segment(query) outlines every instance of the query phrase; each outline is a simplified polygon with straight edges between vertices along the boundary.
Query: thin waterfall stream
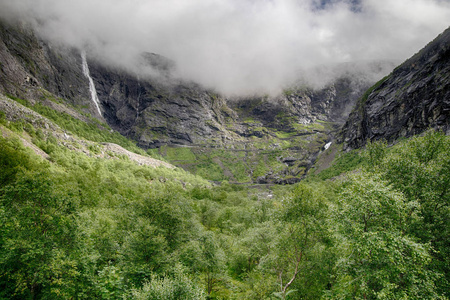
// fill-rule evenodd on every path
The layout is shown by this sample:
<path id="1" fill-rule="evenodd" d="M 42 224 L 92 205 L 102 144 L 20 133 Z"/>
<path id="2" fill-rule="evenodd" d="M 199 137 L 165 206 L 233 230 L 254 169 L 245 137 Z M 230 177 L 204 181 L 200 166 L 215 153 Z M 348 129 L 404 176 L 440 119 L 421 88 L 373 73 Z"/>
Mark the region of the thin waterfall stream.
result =
<path id="1" fill-rule="evenodd" d="M 95 105 L 100 116 L 102 116 L 102 114 L 100 108 L 100 102 L 98 98 L 94 82 L 90 74 L 86 56 L 86 52 L 83 50 L 81 53 L 83 73 L 89 81 L 89 87 L 91 95 L 91 98 Z"/>

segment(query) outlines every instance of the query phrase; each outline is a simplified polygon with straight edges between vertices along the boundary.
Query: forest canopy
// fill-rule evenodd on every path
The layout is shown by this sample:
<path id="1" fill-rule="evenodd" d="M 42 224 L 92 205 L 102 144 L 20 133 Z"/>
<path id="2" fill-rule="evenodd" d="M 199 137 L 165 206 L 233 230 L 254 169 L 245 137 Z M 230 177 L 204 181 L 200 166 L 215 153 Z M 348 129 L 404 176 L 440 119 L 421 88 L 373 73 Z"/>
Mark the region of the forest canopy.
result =
<path id="1" fill-rule="evenodd" d="M 312 176 L 294 186 L 275 186 L 268 189 L 254 189 L 225 182 L 217 185 L 179 169 L 156 168 L 140 166 L 126 158 L 106 159 L 92 157 L 60 146 L 50 139 L 40 137 L 50 156 L 49 160 L 40 158 L 15 137 L 0 138 L 0 299 L 445 299 L 449 297 L 449 224 L 450 138 L 439 132 L 431 131 L 389 147 L 383 142 L 369 143 L 365 150 L 342 154 L 325 174 L 341 174 L 332 177 Z"/>

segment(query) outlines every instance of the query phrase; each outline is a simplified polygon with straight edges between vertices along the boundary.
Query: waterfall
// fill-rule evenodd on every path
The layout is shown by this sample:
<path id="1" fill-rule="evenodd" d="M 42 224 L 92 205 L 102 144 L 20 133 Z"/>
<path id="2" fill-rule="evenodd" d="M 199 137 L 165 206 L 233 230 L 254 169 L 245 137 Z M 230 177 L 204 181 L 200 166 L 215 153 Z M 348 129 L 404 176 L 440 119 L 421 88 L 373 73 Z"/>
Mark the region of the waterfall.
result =
<path id="1" fill-rule="evenodd" d="M 91 95 L 91 98 L 95 105 L 100 116 L 102 116 L 102 114 L 100 108 L 100 103 L 97 94 L 94 82 L 91 76 L 90 77 L 90 73 L 86 57 L 86 53 L 84 50 L 81 52 L 82 64 L 83 74 L 88 78 L 89 82 L 89 87 Z"/>
<path id="2" fill-rule="evenodd" d="M 141 77 L 137 76 L 138 84 L 138 95 L 137 99 L 136 114 L 136 121 L 139 116 L 139 109 L 140 103 L 141 91 L 140 78 Z"/>

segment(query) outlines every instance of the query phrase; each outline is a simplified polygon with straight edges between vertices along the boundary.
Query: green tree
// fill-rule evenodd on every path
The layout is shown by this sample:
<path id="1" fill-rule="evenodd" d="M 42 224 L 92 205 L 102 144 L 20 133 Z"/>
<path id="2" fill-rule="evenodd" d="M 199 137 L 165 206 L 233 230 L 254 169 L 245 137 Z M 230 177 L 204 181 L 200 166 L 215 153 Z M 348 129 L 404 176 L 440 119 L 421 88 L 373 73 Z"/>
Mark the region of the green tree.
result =
<path id="1" fill-rule="evenodd" d="M 39 160 L 36 156 L 32 159 L 30 155 L 26 150 L 20 141 L 17 139 L 8 140 L 0 136 L 0 187 L 4 186 L 13 182 L 17 179 L 16 176 L 23 169 L 31 170 L 34 169 L 45 168 L 39 164 Z"/>
<path id="2" fill-rule="evenodd" d="M 140 285 L 142 281 L 149 278 L 153 273 L 165 268 L 163 267 L 170 262 L 169 257 L 167 242 L 160 230 L 156 226 L 149 224 L 148 220 L 141 218 L 135 221 L 136 223 L 133 229 L 125 238 L 123 249 L 121 250 L 123 258 L 122 264 L 127 272 L 130 279 L 135 285 Z"/>
<path id="3" fill-rule="evenodd" d="M 223 275 L 224 267 L 225 267 L 224 262 L 225 260 L 223 251 L 220 247 L 214 233 L 210 231 L 206 231 L 200 238 L 200 245 L 202 253 L 202 269 L 208 297 L 211 296 L 215 290 L 216 285 L 220 282 Z"/>
<path id="4" fill-rule="evenodd" d="M 69 199 L 55 192 L 52 177 L 48 171 L 40 173 L 22 173 L 20 179 L 16 182 L 3 188 L 1 192 L 0 203 L 1 213 L 0 226 L 1 230 L 0 245 L 0 286 L 6 297 L 19 299 L 28 298 L 32 299 L 45 297 L 64 298 L 72 294 L 75 288 L 75 284 L 78 273 L 76 263 L 70 254 L 75 242 L 74 233 L 76 229 L 73 220 L 74 205 Z"/>
<path id="5" fill-rule="evenodd" d="M 419 203 L 416 213 L 421 217 L 417 219 L 406 229 L 409 234 L 420 239 L 421 243 L 431 244 L 434 250 L 432 253 L 434 258 L 431 263 L 430 268 L 446 275 L 437 282 L 440 290 L 450 297 L 450 180 L 450 137 L 446 136 L 442 132 L 429 131 L 423 136 L 417 136 L 396 147 L 393 152 L 382 161 L 379 169 L 382 177 L 404 194 L 409 203 Z"/>
<path id="6" fill-rule="evenodd" d="M 294 189 L 291 195 L 283 199 L 284 203 L 279 216 L 280 221 L 277 225 L 278 235 L 273 238 L 271 251 L 261 259 L 262 267 L 271 269 L 276 275 L 278 279 L 278 291 L 274 295 L 286 300 L 289 296 L 294 297 L 310 298 L 319 297 L 328 280 L 319 271 L 327 269 L 324 258 L 325 250 L 329 242 L 326 217 L 328 208 L 325 199 L 316 194 L 312 188 L 305 184 L 298 184 Z"/>
<path id="7" fill-rule="evenodd" d="M 155 274 L 152 275 L 149 281 L 145 282 L 142 288 L 132 290 L 132 298 L 138 300 L 177 300 L 181 299 L 188 300 L 201 300 L 206 299 L 206 296 L 202 289 L 195 285 L 191 279 L 184 272 L 179 266 L 175 266 L 175 272 L 174 276 L 158 276 Z"/>
<path id="8" fill-rule="evenodd" d="M 373 171 L 377 170 L 381 163 L 385 157 L 387 149 L 387 143 L 384 141 L 375 141 L 373 142 L 368 142 L 366 146 L 366 151 L 363 153 L 366 155 L 364 155 L 367 160 L 368 168 L 368 170 Z"/>
<path id="9" fill-rule="evenodd" d="M 412 220 L 417 218 L 415 212 L 420 204 L 406 201 L 403 194 L 393 189 L 377 175 L 361 172 L 352 176 L 344 183 L 340 193 L 338 206 L 334 217 L 338 221 L 338 245 L 341 256 L 337 264 L 338 281 L 334 289 L 334 296 L 356 299 L 438 299 L 434 282 L 436 278 L 434 273 L 429 271 L 427 267 L 431 259 L 429 253 L 430 249 L 428 245 L 419 243 L 407 233 Z"/>

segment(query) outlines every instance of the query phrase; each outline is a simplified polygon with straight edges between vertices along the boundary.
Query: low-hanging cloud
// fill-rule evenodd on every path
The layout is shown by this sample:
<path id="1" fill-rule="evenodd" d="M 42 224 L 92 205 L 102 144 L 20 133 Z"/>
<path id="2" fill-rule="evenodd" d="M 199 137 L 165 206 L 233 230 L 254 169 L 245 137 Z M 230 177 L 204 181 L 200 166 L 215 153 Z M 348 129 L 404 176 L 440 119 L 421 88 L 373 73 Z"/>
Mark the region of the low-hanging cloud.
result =
<path id="1" fill-rule="evenodd" d="M 88 48 L 89 52 L 107 62 L 130 68 L 142 52 L 157 53 L 173 60 L 176 65 L 176 75 L 183 79 L 193 81 L 226 94 L 259 93 L 275 93 L 308 70 L 317 66 L 356 61 L 391 60 L 404 60 L 419 50 L 428 42 L 449 26 L 450 14 L 450 1 L 445 0 L 256 0 L 43 0 L 0 0 L 0 14 L 5 18 L 25 18 L 33 23 L 40 34 L 46 38 L 80 48 Z"/>

